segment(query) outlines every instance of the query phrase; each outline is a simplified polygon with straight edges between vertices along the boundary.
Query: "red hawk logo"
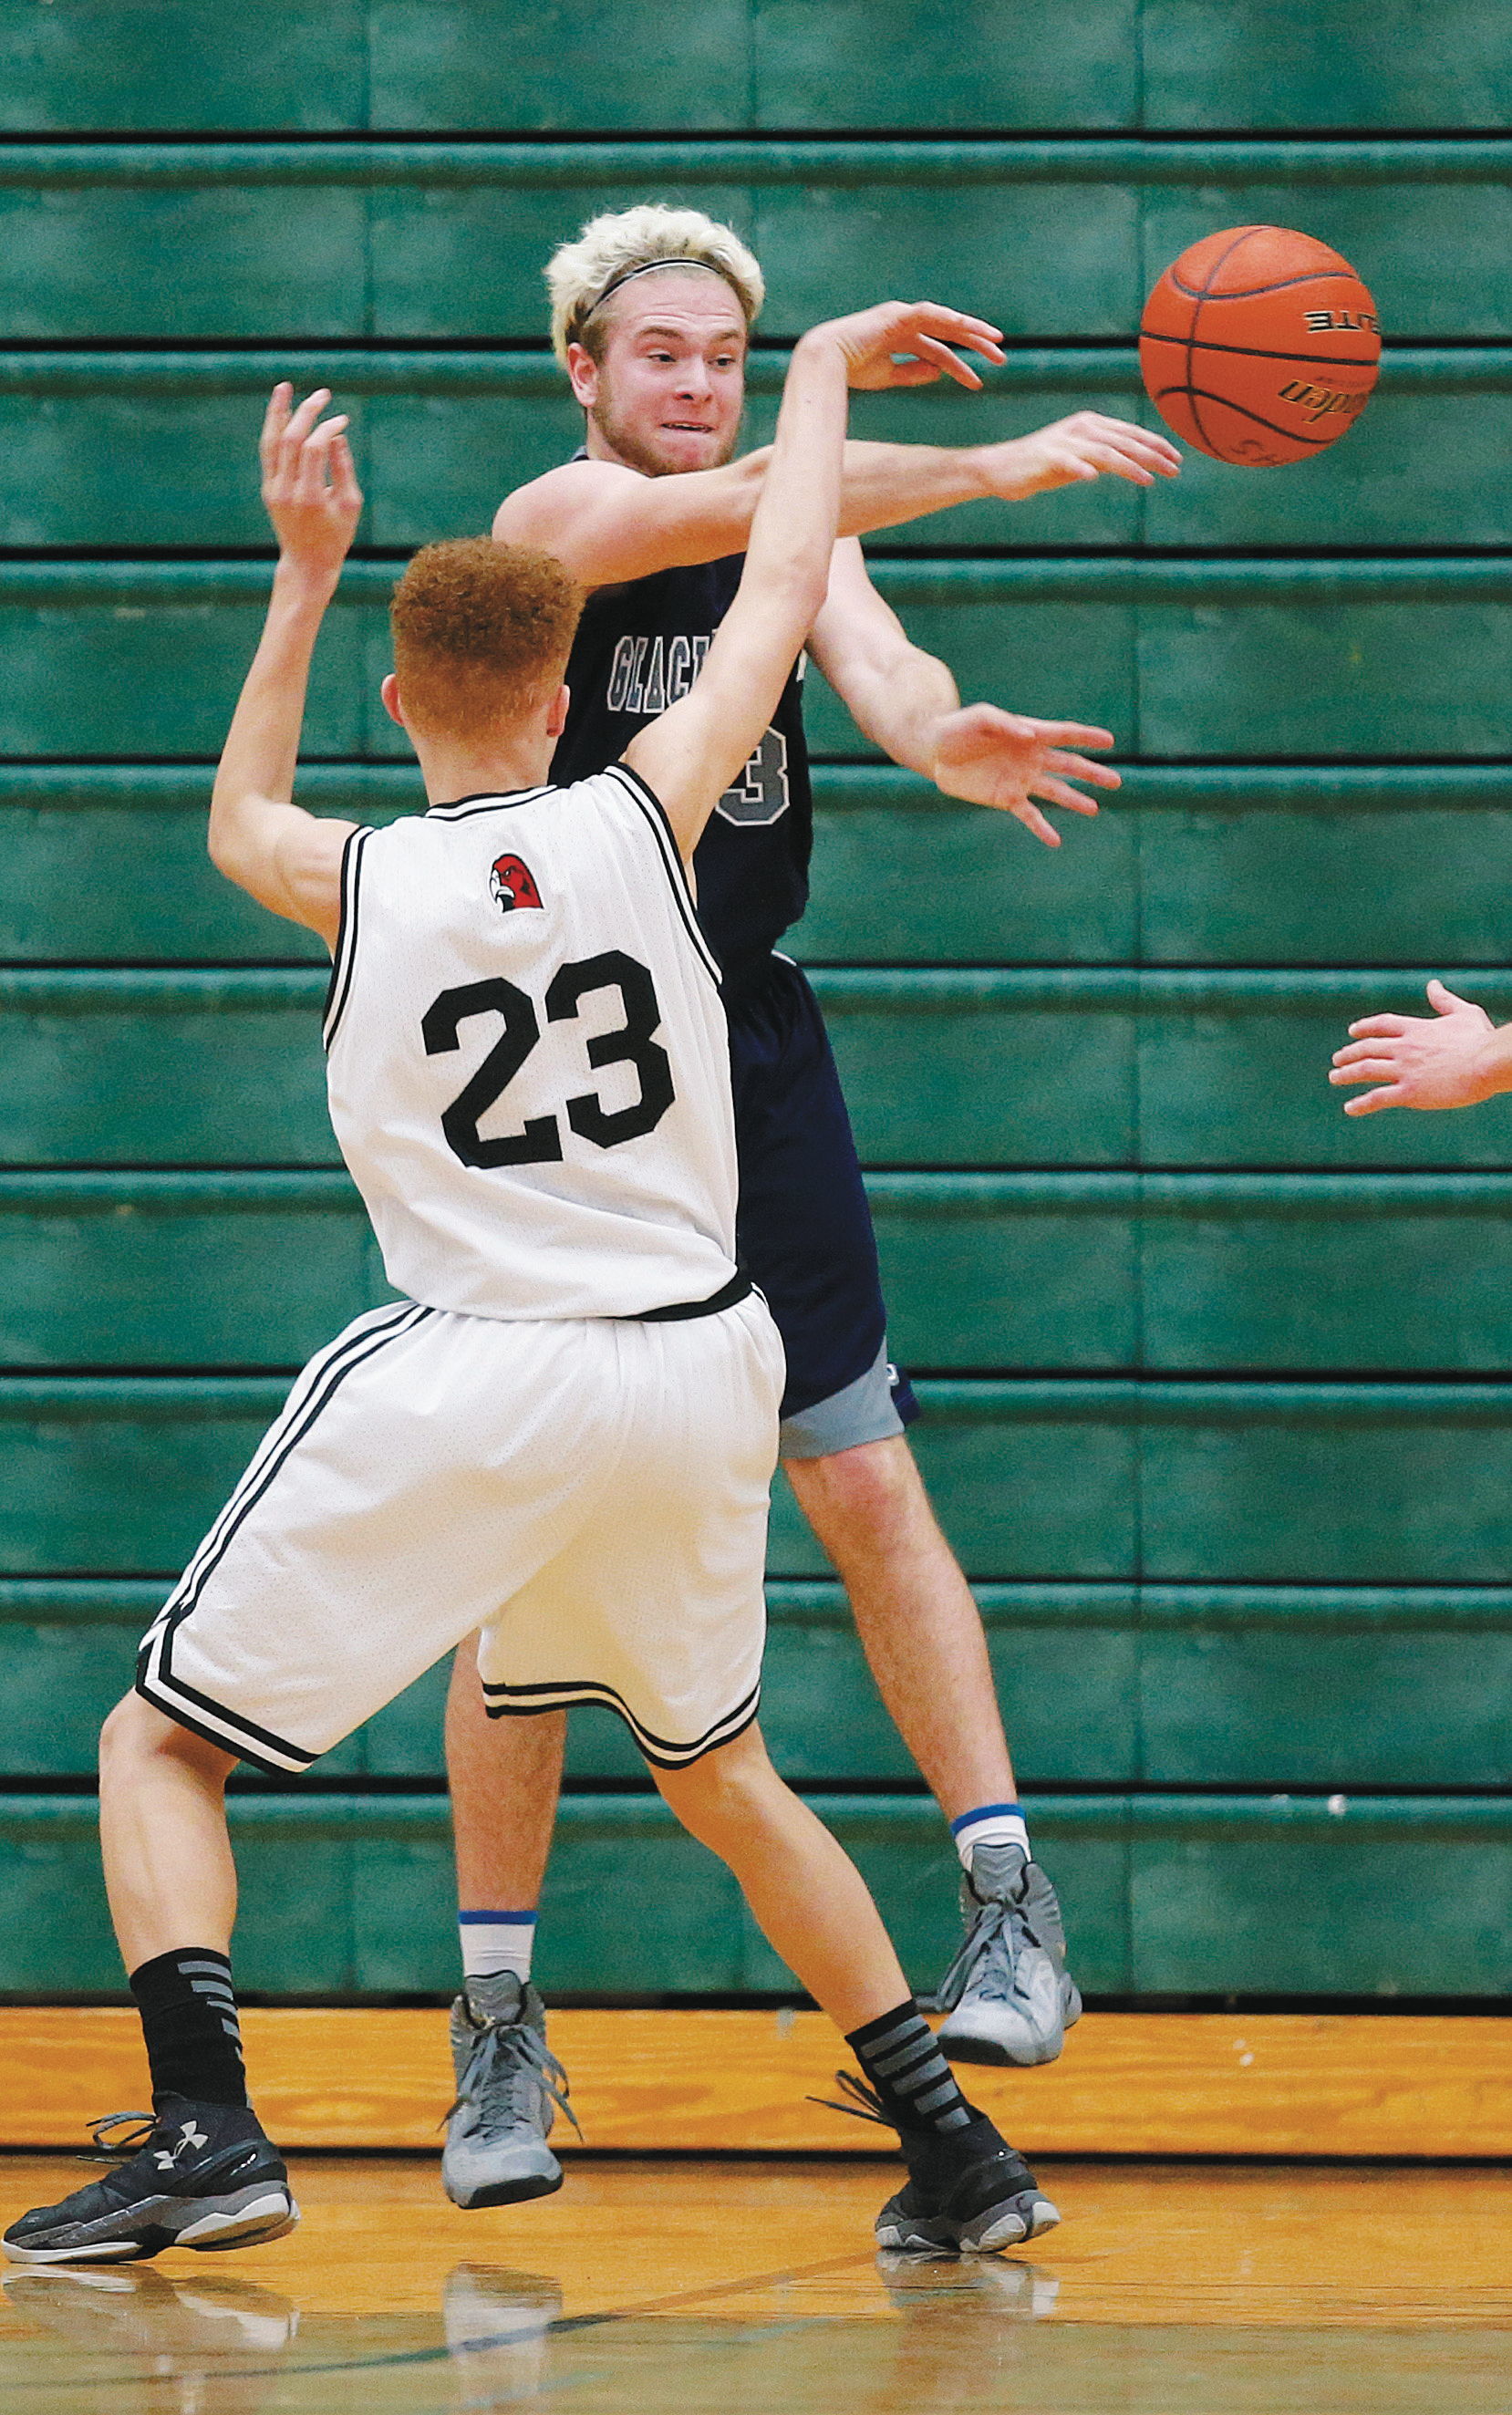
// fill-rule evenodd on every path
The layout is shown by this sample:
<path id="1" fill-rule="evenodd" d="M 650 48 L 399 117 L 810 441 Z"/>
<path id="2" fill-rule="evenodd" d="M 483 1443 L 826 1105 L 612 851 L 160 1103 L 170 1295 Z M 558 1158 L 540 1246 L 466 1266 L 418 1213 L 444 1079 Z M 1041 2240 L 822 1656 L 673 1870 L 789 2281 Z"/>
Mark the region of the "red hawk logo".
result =
<path id="1" fill-rule="evenodd" d="M 497 858 L 491 868 L 489 878 L 489 895 L 503 913 L 524 908 L 542 908 L 543 900 L 532 875 L 520 858 L 511 853 Z"/>

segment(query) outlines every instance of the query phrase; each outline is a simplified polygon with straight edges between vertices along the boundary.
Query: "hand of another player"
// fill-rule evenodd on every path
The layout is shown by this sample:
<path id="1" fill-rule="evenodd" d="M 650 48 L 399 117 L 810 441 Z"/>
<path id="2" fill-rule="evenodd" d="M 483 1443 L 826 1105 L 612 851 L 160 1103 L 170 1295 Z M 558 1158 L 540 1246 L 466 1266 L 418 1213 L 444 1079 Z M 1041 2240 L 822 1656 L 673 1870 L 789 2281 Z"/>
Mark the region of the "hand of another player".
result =
<path id="1" fill-rule="evenodd" d="M 936 784 L 944 794 L 1010 813 L 1049 847 L 1058 847 L 1061 839 L 1033 799 L 1090 817 L 1100 810 L 1096 802 L 1067 783 L 1077 778 L 1112 790 L 1122 785 L 1117 772 L 1067 748 L 1105 750 L 1115 743 L 1112 734 L 1096 727 L 1029 719 L 986 704 L 975 704 L 950 714 L 937 726 L 931 767 Z"/>
<path id="2" fill-rule="evenodd" d="M 1003 500 L 1017 500 L 1110 473 L 1139 485 L 1152 485 L 1156 476 L 1174 477 L 1179 473 L 1182 458 L 1176 447 L 1161 435 L 1093 412 L 1081 412 L 1019 439 L 973 448 L 973 458 L 981 470 L 988 492 Z"/>
<path id="3" fill-rule="evenodd" d="M 322 421 L 320 414 L 332 398 L 328 389 L 318 389 L 293 409 L 292 385 L 285 382 L 273 389 L 260 440 L 262 499 L 279 543 L 281 560 L 318 581 L 334 586 L 354 535 L 364 503 L 345 431 L 349 423 L 345 413 Z"/>
<path id="4" fill-rule="evenodd" d="M 1483 1102 L 1503 1088 L 1490 1049 L 1497 1029 L 1484 1010 L 1433 980 L 1426 992 L 1435 1012 L 1433 1020 L 1384 1012 L 1350 1025 L 1351 1043 L 1334 1053 L 1328 1081 L 1335 1086 L 1372 1083 L 1380 1086 L 1344 1102 L 1344 1113 L 1352 1118 L 1399 1106 L 1422 1110 L 1460 1108 Z"/>
<path id="5" fill-rule="evenodd" d="M 810 332 L 810 340 L 835 342 L 845 357 L 847 382 L 852 389 L 871 390 L 919 385 L 936 381 L 943 372 L 969 389 L 979 389 L 982 382 L 973 367 L 951 349 L 951 344 L 979 354 L 996 365 L 1004 361 L 999 330 L 983 321 L 930 302 L 908 304 L 890 302 L 819 325 Z"/>

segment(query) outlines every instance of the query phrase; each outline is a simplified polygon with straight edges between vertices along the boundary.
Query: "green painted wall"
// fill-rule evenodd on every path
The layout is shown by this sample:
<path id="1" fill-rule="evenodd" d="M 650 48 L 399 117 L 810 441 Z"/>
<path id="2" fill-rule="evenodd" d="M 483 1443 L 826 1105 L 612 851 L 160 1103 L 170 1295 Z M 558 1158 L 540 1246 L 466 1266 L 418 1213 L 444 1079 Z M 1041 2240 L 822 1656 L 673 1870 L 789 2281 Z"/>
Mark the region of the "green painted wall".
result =
<path id="1" fill-rule="evenodd" d="M 1131 342 L 1145 289 L 1194 235 L 1250 217 L 1298 224 L 1348 252 L 1376 292 L 1388 338 L 1379 394 L 1346 444 L 1295 472 L 1236 473 L 1200 458 L 1149 495 L 1117 485 L 913 523 L 873 548 L 881 586 L 971 694 L 1115 729 L 1126 788 L 1058 853 L 875 760 L 817 682 L 809 702 L 820 800 L 814 908 L 794 943 L 825 998 L 867 1163 L 899 1354 L 921 1373 L 920 1458 L 982 1603 L 1006 1712 L 1085 1987 L 1115 1996 L 1506 1996 L 1512 1872 L 1512 1109 L 1346 1124 L 1322 1073 L 1346 1022 L 1369 1004 L 1413 1008 L 1432 970 L 1512 1015 L 1512 24 L 1494 0 L 1094 0 L 1068 14 L 1018 0 L 711 0 L 692 14 L 576 0 L 0 0 L 0 1634 L 9 1683 L 0 1765 L 0 1994 L 114 1990 L 86 1786 L 97 1720 L 129 1676 L 134 1642 L 305 1356 L 385 1286 L 322 1114 L 317 948 L 219 882 L 202 851 L 209 772 L 266 591 L 250 446 L 270 379 L 332 382 L 350 408 L 368 503 L 355 564 L 316 664 L 307 797 L 370 818 L 407 809 L 418 790 L 376 698 L 393 562 L 420 540 L 484 526 L 502 491 L 562 455 L 576 432 L 541 338 L 541 260 L 590 210 L 654 193 L 729 214 L 760 248 L 771 290 L 752 380 L 751 438 L 770 430 L 787 341 L 814 316 L 880 292 L 931 290 L 997 315 L 1012 349 L 985 394 L 861 398 L 858 431 L 963 443 L 1086 408 L 1143 410 Z M 323 1765 L 333 1790 L 242 1793 L 244 1982 L 269 1994 L 441 1992 L 452 1975 L 436 1672 Z M 671 1828 L 615 1722 L 579 1718 L 542 1949 L 547 1986 L 597 1996 L 771 1992 L 788 1986 L 711 1859 Z M 952 1855 L 866 1675 L 840 1593 L 781 1486 L 771 1549 L 770 1735 L 863 1861 L 921 1982 L 951 1948 Z"/>

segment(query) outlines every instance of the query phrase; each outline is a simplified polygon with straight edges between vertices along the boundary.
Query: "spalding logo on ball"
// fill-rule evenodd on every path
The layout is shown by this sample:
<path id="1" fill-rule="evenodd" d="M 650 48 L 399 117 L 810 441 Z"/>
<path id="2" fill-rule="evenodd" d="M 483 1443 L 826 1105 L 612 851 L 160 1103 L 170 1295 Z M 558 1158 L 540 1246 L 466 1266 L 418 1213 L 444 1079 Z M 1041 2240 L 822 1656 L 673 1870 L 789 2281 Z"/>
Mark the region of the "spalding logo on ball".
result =
<path id="1" fill-rule="evenodd" d="M 1185 442 L 1235 466 L 1275 466 L 1303 459 L 1333 443 L 1354 425 L 1376 382 L 1380 352 L 1379 323 L 1371 295 L 1347 262 L 1323 243 L 1292 230 L 1264 225 L 1227 229 L 1193 244 L 1163 275 L 1147 299 L 1141 325 L 1140 362 L 1146 391 L 1170 427 Z"/>

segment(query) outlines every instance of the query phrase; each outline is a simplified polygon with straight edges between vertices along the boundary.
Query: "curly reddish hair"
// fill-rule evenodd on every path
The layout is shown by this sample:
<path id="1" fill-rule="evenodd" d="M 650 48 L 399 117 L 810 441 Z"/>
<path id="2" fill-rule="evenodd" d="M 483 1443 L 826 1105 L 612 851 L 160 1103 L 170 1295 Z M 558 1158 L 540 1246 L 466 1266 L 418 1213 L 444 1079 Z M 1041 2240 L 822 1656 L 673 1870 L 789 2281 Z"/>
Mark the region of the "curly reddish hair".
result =
<path id="1" fill-rule="evenodd" d="M 416 552 L 395 589 L 391 608 L 395 668 L 406 717 L 418 731 L 468 740 L 487 739 L 529 712 L 561 681 L 583 604 L 583 593 L 555 558 L 544 552 L 479 536 L 434 543 Z"/>

